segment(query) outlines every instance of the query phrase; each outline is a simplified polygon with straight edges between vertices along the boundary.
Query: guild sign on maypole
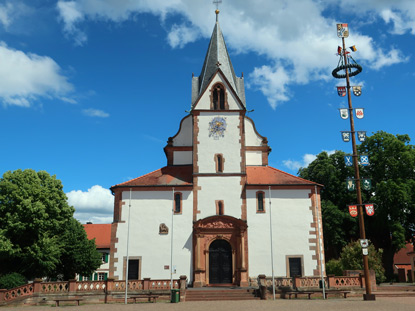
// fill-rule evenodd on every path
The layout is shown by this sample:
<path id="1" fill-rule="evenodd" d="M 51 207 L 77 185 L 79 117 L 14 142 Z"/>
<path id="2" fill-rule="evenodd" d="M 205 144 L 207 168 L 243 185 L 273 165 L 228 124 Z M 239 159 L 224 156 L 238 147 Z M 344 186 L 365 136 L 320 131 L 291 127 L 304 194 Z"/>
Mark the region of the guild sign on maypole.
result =
<path id="1" fill-rule="evenodd" d="M 357 119 L 364 119 L 364 108 L 358 108 L 353 112 L 351 93 L 358 97 L 362 95 L 362 87 L 358 85 L 352 86 L 350 83 L 350 78 L 362 73 L 362 68 L 354 59 L 350 53 L 358 51 L 355 45 L 349 47 L 349 51 L 346 47 L 345 38 L 349 38 L 349 28 L 347 23 L 337 24 L 337 36 L 342 39 L 342 46 L 338 46 L 337 53 L 339 57 L 339 61 L 336 68 L 332 72 L 333 77 L 337 79 L 345 79 L 346 85 L 337 85 L 337 94 L 341 97 L 347 97 L 348 101 L 348 107 L 339 109 L 341 119 L 350 119 L 350 131 L 341 131 L 343 141 L 346 142 L 352 141 L 353 154 L 344 157 L 345 162 L 345 166 L 353 166 L 355 177 L 346 179 L 346 189 L 349 191 L 356 191 L 357 197 L 357 204 L 348 205 L 349 212 L 352 217 L 358 217 L 361 241 L 365 241 L 365 243 L 361 243 L 362 249 L 364 268 L 364 275 L 366 294 L 363 295 L 364 300 L 375 300 L 375 296 L 371 291 L 371 286 L 369 274 L 368 257 L 368 245 L 365 232 L 363 209 L 363 205 L 368 216 L 373 216 L 375 212 L 375 208 L 373 204 L 363 204 L 361 191 L 363 186 L 363 190 L 370 190 L 371 184 L 369 179 L 362 179 L 362 186 L 359 172 L 359 164 L 363 166 L 369 165 L 369 157 L 366 155 L 357 155 L 356 134 L 359 142 L 363 142 L 366 138 L 366 131 L 355 131 L 354 122 L 354 114 Z"/>

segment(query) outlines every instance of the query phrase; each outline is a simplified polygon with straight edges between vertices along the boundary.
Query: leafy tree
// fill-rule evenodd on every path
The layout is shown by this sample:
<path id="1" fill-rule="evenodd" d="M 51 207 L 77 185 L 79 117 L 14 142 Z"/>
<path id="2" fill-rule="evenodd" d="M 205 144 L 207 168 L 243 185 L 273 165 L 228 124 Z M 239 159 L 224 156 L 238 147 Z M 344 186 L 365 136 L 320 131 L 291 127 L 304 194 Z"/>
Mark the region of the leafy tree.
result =
<path id="1" fill-rule="evenodd" d="M 371 179 L 373 188 L 369 191 L 362 191 L 363 202 L 375 203 L 375 215 L 371 217 L 365 217 L 366 233 L 376 247 L 384 249 L 382 259 L 388 278 L 392 277 L 393 271 L 393 255 L 408 241 L 412 241 L 415 233 L 415 150 L 414 146 L 409 144 L 410 140 L 408 135 L 394 135 L 381 131 L 367 137 L 364 143 L 358 146 L 358 153 L 368 155 L 370 162 L 369 166 L 360 168 L 360 176 Z M 325 236 L 326 259 L 337 258 L 342 245 L 359 237 L 357 220 L 348 215 L 347 205 L 356 203 L 356 193 L 347 191 L 345 185 L 346 178 L 354 176 L 353 168 L 344 166 L 344 152 L 337 151 L 330 156 L 325 152 L 320 153 L 315 160 L 306 168 L 299 169 L 299 175 L 303 178 L 312 180 L 325 186 L 321 193 L 323 218 L 323 228 Z"/>
<path id="2" fill-rule="evenodd" d="M 415 233 L 415 146 L 410 144 L 410 139 L 408 135 L 394 135 L 381 131 L 369 137 L 358 148 L 360 154 L 368 154 L 370 161 L 370 166 L 363 168 L 360 174 L 371 178 L 373 188 L 367 195 L 369 200 L 376 203 L 376 211 L 374 217 L 366 217 L 367 229 L 370 238 L 376 246 L 384 249 L 383 260 L 388 278 L 391 278 L 393 274 L 393 256 L 400 249 L 405 246 L 406 241 L 413 241 Z"/>
<path id="3" fill-rule="evenodd" d="M 58 269 L 62 267 L 62 263 L 69 261 L 77 262 L 67 249 L 73 247 L 72 242 L 67 238 L 68 230 L 73 230 L 73 218 L 74 208 L 68 205 L 61 181 L 43 171 L 38 172 L 28 169 L 5 172 L 0 182 L 0 275 L 17 272 L 29 279 L 36 277 L 55 276 Z M 89 246 L 91 252 L 96 251 L 94 246 L 83 236 L 78 235 L 78 246 L 83 243 Z M 100 265 L 90 265 L 91 272 Z M 59 271 L 66 271 L 64 268 Z"/>
<path id="4" fill-rule="evenodd" d="M 327 261 L 332 258 L 338 258 L 342 249 L 351 239 L 355 239 L 358 233 L 357 220 L 351 217 L 346 209 L 346 205 L 355 200 L 355 194 L 345 190 L 346 178 L 353 176 L 353 169 L 344 165 L 344 159 L 345 153 L 341 151 L 337 151 L 333 154 L 329 155 L 325 151 L 317 155 L 316 159 L 305 168 L 299 169 L 299 176 L 318 183 L 324 185 L 324 187 L 321 192 L 321 205 L 323 217 L 323 228 L 325 243 L 325 252 Z"/>
<path id="5" fill-rule="evenodd" d="M 62 241 L 65 246 L 61 255 L 61 259 L 56 271 L 58 277 L 60 274 L 64 280 L 75 278 L 75 274 L 78 273 L 82 275 L 90 275 L 101 263 L 101 254 L 96 251 L 95 240 L 88 240 L 86 233 L 82 225 L 75 219 L 71 218 L 62 237 Z"/>
<path id="6" fill-rule="evenodd" d="M 328 274 L 343 275 L 343 270 L 363 270 L 363 266 L 362 249 L 359 241 L 355 241 L 350 243 L 343 248 L 339 260 L 333 259 L 327 262 L 326 266 Z M 383 250 L 381 249 L 376 250 L 372 243 L 368 248 L 368 258 L 370 269 L 375 271 L 377 283 L 380 283 L 386 280 L 384 273 L 385 271 L 382 264 L 382 256 Z"/>

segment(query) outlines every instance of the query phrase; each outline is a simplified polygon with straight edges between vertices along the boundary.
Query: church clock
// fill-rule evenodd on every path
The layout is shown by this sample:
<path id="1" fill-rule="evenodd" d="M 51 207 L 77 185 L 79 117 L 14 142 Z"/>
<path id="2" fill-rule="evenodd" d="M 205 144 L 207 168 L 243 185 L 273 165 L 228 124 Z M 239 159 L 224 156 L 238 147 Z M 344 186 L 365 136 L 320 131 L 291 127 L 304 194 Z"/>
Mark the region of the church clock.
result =
<path id="1" fill-rule="evenodd" d="M 226 129 L 226 125 L 227 126 L 225 118 L 221 117 L 214 117 L 210 123 L 209 121 L 209 137 L 213 137 L 215 139 L 219 139 L 219 137 L 224 137 L 224 133 Z"/>

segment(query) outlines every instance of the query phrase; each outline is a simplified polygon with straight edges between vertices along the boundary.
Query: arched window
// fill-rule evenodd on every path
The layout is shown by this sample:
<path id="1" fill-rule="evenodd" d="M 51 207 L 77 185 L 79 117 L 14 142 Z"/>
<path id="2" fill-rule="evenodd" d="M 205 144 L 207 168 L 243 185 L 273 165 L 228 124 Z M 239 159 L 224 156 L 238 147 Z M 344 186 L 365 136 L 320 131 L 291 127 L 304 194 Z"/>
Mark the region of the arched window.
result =
<path id="1" fill-rule="evenodd" d="M 176 214 L 180 214 L 182 211 L 182 194 L 179 192 L 178 192 L 174 194 L 174 213 Z"/>
<path id="2" fill-rule="evenodd" d="M 212 95 L 213 106 L 212 109 L 215 110 L 225 110 L 225 92 L 224 88 L 221 84 L 217 84 L 213 86 Z"/>
<path id="3" fill-rule="evenodd" d="M 257 213 L 265 213 L 265 193 L 263 191 L 259 191 L 256 193 L 257 201 Z"/>

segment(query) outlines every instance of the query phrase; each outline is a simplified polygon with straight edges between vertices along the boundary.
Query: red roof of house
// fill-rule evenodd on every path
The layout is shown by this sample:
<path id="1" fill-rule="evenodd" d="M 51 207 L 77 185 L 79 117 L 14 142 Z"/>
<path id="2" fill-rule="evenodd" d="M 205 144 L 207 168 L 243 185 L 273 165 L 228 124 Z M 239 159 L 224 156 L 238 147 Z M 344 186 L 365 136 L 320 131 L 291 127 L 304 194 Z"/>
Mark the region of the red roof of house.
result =
<path id="1" fill-rule="evenodd" d="M 88 239 L 90 240 L 94 238 L 95 238 L 96 247 L 99 249 L 100 248 L 110 248 L 111 234 L 111 224 L 83 224 L 84 228 L 87 234 Z"/>
<path id="2" fill-rule="evenodd" d="M 407 253 L 414 251 L 413 246 L 411 243 L 407 243 L 405 247 L 405 248 L 400 249 L 394 256 L 394 263 L 395 265 L 400 264 L 410 264 L 410 258 Z"/>
<path id="3" fill-rule="evenodd" d="M 120 186 L 169 186 L 188 185 L 192 185 L 192 178 L 193 168 L 190 164 L 186 166 L 167 166 L 147 174 L 123 183 L 118 184 L 111 187 L 112 188 Z"/>
<path id="4" fill-rule="evenodd" d="M 269 166 L 247 166 L 246 170 L 247 176 L 247 184 L 250 185 L 317 185 L 322 186 L 315 183 L 301 178 L 287 173 Z"/>
<path id="5" fill-rule="evenodd" d="M 112 186 L 111 188 L 117 187 L 142 186 L 174 186 L 178 185 L 183 186 L 192 186 L 193 167 L 190 164 L 185 166 L 168 166 L 129 181 Z M 320 185 L 293 175 L 287 173 L 269 166 L 246 166 L 247 181 L 247 185 Z"/>

